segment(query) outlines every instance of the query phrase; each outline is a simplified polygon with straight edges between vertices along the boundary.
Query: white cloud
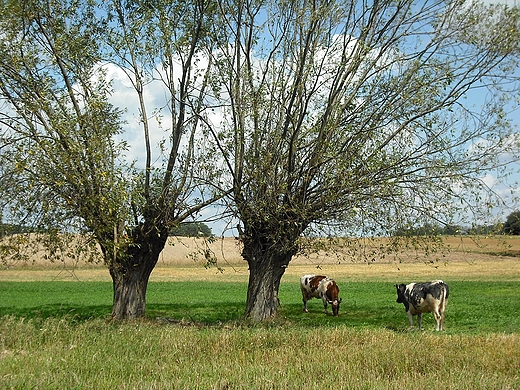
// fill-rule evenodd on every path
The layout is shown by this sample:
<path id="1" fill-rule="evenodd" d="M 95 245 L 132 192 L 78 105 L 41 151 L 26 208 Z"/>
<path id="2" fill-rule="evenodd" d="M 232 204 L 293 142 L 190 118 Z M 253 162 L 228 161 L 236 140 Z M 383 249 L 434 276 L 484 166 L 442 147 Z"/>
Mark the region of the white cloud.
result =
<path id="1" fill-rule="evenodd" d="M 110 102 L 116 107 L 124 111 L 122 117 L 124 122 L 123 127 L 123 132 L 119 137 L 128 143 L 129 149 L 125 157 L 127 161 L 131 162 L 136 161 L 138 167 L 144 167 L 146 157 L 145 152 L 145 142 L 143 124 L 141 117 L 141 113 L 138 96 L 128 76 L 122 69 L 115 65 L 109 63 L 103 65 L 108 80 L 112 80 L 113 92 L 110 98 Z M 167 137 L 167 132 L 162 128 L 162 124 L 167 124 L 171 123 L 171 116 L 169 112 L 161 109 L 164 104 L 165 89 L 163 84 L 159 81 L 153 81 L 146 84 L 144 88 L 144 97 L 146 113 L 148 119 L 150 140 L 152 148 L 153 162 L 158 163 L 161 159 L 161 155 L 158 146 L 161 141 Z M 162 116 L 160 124 L 159 120 L 159 116 Z"/>
<path id="2" fill-rule="evenodd" d="M 520 0 L 482 0 L 482 3 L 487 5 L 494 4 L 502 4 L 507 5 L 512 7 L 516 6 L 520 6 Z"/>
<path id="3" fill-rule="evenodd" d="M 497 182 L 497 178 L 493 175 L 489 173 L 487 173 L 481 178 L 481 182 L 487 187 L 489 188 L 493 188 Z"/>

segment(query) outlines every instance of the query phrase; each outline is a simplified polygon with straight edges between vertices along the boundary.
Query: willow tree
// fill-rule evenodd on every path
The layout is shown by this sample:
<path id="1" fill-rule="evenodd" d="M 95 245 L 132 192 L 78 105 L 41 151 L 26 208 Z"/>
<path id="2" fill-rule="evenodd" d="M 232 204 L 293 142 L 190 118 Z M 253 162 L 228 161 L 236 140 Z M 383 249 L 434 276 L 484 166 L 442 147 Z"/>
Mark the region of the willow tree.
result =
<path id="1" fill-rule="evenodd" d="M 54 240 L 47 241 L 54 249 L 64 247 L 55 243 L 69 231 L 94 239 L 113 280 L 114 296 L 112 315 L 115 320 L 145 316 L 146 293 L 149 277 L 167 240 L 169 229 L 196 214 L 220 195 L 214 193 L 207 195 L 201 185 L 211 174 L 211 157 L 202 143 L 197 119 L 202 111 L 205 94 L 203 69 L 197 65 L 209 21 L 211 1 L 176 2 L 172 1 L 132 1 L 116 0 L 108 2 L 84 1 L 6 0 L 1 2 L 0 33 L 1 169 L 3 218 L 25 225 L 34 224 Z M 126 100 L 117 107 L 111 77 L 115 68 L 127 78 Z M 139 142 L 130 143 L 134 131 L 140 132 Z M 5 251 L 17 251 L 13 245 L 3 245 Z M 131 154 L 138 157 L 134 162 L 124 155 Z"/>
<path id="2" fill-rule="evenodd" d="M 392 230 L 401 223 L 423 216 L 447 220 L 466 206 L 479 207 L 479 197 L 492 202 L 493 198 L 482 196 L 485 187 L 484 174 L 491 169 L 500 170 L 519 157 L 519 141 L 508 118 L 512 95 L 518 91 L 517 65 L 520 39 L 518 9 L 457 1 L 296 1 L 219 1 L 222 26 L 218 40 L 220 46 L 213 52 L 224 99 L 223 120 L 212 130 L 225 158 L 233 189 L 231 206 L 240 220 L 239 235 L 250 272 L 245 315 L 257 322 L 276 315 L 280 281 L 293 256 L 301 249 L 300 236 L 308 229 L 336 226 L 355 234 L 361 231 L 378 234 Z M 475 97 L 485 98 L 474 105 Z"/>

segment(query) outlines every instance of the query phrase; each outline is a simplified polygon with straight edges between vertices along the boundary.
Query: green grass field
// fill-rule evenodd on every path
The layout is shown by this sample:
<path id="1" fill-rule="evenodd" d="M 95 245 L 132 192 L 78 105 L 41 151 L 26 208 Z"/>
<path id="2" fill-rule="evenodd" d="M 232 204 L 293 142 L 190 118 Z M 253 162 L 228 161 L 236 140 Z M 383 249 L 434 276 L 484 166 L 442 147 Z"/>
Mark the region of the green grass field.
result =
<path id="1" fill-rule="evenodd" d="M 77 269 L 73 278 L 59 280 L 59 268 L 41 266 L 0 270 L 0 389 L 109 389 L 385 389 L 445 388 L 450 389 L 520 389 L 520 260 L 516 258 L 477 257 L 463 253 L 456 261 L 434 264 L 418 262 L 405 263 L 325 265 L 321 271 L 304 264 L 289 267 L 281 284 L 279 316 L 271 322 L 256 326 L 242 321 L 247 288 L 247 270 L 240 268 L 221 274 L 195 266 L 184 268 L 167 264 L 155 270 L 147 293 L 147 319 L 117 324 L 109 320 L 112 301 L 112 285 L 104 269 Z M 408 321 L 403 305 L 396 303 L 395 283 L 435 279 L 442 277 L 450 286 L 445 332 L 433 332 L 435 324 L 432 314 L 425 315 L 422 332 L 408 332 Z M 339 318 L 324 314 L 321 301 L 314 299 L 309 302 L 310 313 L 303 313 L 298 276 L 310 270 L 334 275 L 340 287 L 343 300 Z"/>
<path id="2" fill-rule="evenodd" d="M 324 314 L 321 301 L 314 299 L 309 302 L 310 314 L 303 313 L 299 286 L 294 283 L 282 283 L 280 290 L 281 304 L 278 321 L 304 327 L 331 326 L 345 326 L 360 329 L 374 329 L 381 328 L 396 331 L 406 331 L 408 324 L 403 305 L 395 303 L 395 287 L 387 282 L 339 282 L 343 299 L 340 316 L 336 317 Z M 111 311 L 111 283 L 107 282 L 1 282 L 0 287 L 0 316 L 9 315 L 26 319 L 67 318 L 76 322 L 98 318 L 108 318 Z M 238 282 L 150 282 L 147 299 L 147 317 L 152 320 L 157 319 L 174 322 L 180 321 L 209 326 L 240 322 L 244 310 L 247 284 Z M 448 281 L 451 290 L 446 319 L 447 334 L 520 333 L 520 294 L 518 282 Z M 423 320 L 425 329 L 434 328 L 434 318 L 428 313 Z"/>
<path id="3" fill-rule="evenodd" d="M 90 388 L 147 389 L 311 389 L 334 388 L 357 389 L 410 389 L 431 387 L 457 389 L 514 389 L 520 387 L 520 307 L 518 281 L 449 281 L 451 293 L 446 322 L 447 332 L 433 333 L 434 321 L 430 313 L 423 321 L 424 332 L 408 332 L 407 318 L 402 306 L 396 303 L 392 283 L 375 281 L 341 283 L 343 302 L 339 318 L 325 315 L 320 300 L 309 301 L 310 314 L 303 313 L 298 286 L 290 282 L 282 283 L 280 297 L 282 303 L 278 319 L 269 324 L 253 325 L 240 322 L 245 302 L 246 284 L 242 282 L 153 282 L 149 285 L 147 320 L 121 324 L 108 321 L 111 307 L 111 284 L 107 282 L 56 282 L 1 282 L 0 287 L 0 388 L 81 389 Z"/>
<path id="4" fill-rule="evenodd" d="M 143 322 L 122 324 L 108 323 L 98 319 L 86 321 L 74 325 L 63 319 L 31 320 L 23 321 L 19 318 L 3 317 L 0 324 L 2 355 L 0 359 L 1 388 L 75 389 L 284 389 L 418 389 L 430 388 L 469 389 L 516 389 L 519 385 L 520 340 L 517 334 L 455 335 L 427 332 L 405 333 L 384 329 L 358 329 L 344 326 L 316 328 L 274 325 L 261 327 L 241 326 L 200 327 Z"/>

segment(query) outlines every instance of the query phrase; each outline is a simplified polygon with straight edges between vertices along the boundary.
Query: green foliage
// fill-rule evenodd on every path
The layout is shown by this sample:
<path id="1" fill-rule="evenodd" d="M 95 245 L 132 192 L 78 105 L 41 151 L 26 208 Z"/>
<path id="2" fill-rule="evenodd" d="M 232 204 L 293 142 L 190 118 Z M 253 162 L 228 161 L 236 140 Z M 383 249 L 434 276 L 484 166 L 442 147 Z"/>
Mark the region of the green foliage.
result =
<path id="1" fill-rule="evenodd" d="M 0 203 L 7 211 L 0 216 L 14 225 L 27 225 L 54 232 L 81 232 L 97 241 L 90 246 L 100 248 L 103 258 L 122 293 L 114 293 L 114 317 L 139 316 L 144 311 L 146 288 L 148 278 L 167 239 L 169 226 L 177 225 L 220 197 L 222 189 L 208 191 L 207 187 L 218 177 L 218 170 L 213 168 L 213 162 L 218 158 L 203 136 L 200 121 L 207 107 L 205 77 L 208 68 L 199 64 L 201 53 L 207 53 L 206 40 L 213 24 L 214 2 L 175 2 L 91 1 L 67 0 L 58 2 L 5 0 L 1 2 L 0 26 Z M 78 242 L 57 234 L 46 236 L 49 258 Z M 21 259 L 16 247 L 10 244 L 1 246 L 2 262 Z M 141 160 L 130 162 L 128 140 L 135 137 L 127 129 L 143 131 L 132 152 Z M 114 94 L 114 85 L 131 85 L 124 92 L 124 100 Z M 144 289 L 124 285 L 137 278 Z M 165 96 L 157 103 L 152 101 L 156 95 Z M 135 278 L 121 275 L 135 273 Z M 72 251 L 81 251 L 80 244 Z"/>
<path id="2" fill-rule="evenodd" d="M 2 200 L 9 205 L 9 218 L 40 227 L 51 229 L 94 229 L 100 238 L 109 231 L 127 208 L 124 188 L 128 187 L 118 164 L 118 156 L 124 152 L 124 144 L 114 140 L 121 132 L 121 110 L 108 102 L 113 89 L 105 79 L 106 73 L 99 66 L 102 56 L 100 48 L 104 26 L 95 16 L 93 2 L 70 1 L 53 3 L 30 1 L 20 8 L 20 2 L 6 0 L 0 21 L 4 32 L 0 54 L 0 93 L 5 106 L 1 119 L 4 129 L 0 138 L 2 164 L 7 174 L 1 178 L 9 181 L 0 194 Z"/>
<path id="3" fill-rule="evenodd" d="M 506 234 L 516 235 L 520 235 L 520 211 L 516 211 L 508 215 L 508 216 L 503 226 L 503 229 Z"/>
<path id="4" fill-rule="evenodd" d="M 461 4 L 436 1 L 426 8 L 410 3 L 400 8 L 386 2 L 372 8 L 360 3 L 350 8 L 339 2 L 309 3 L 243 3 L 237 18 L 230 8 L 222 17 L 230 24 L 220 34 L 226 34 L 225 45 L 232 41 L 244 51 L 235 59 L 235 52 L 223 49 L 216 54 L 216 65 L 220 78 L 230 89 L 234 106 L 225 112 L 226 131 L 215 127 L 214 132 L 224 156 L 235 156 L 228 164 L 235 183 L 233 199 L 245 236 L 257 233 L 264 240 L 287 247 L 309 226 L 330 233 L 338 225 L 350 235 L 378 235 L 390 233 L 397 223 L 425 216 L 448 222 L 454 214 L 463 215 L 466 208 L 485 207 L 500 200 L 492 197 L 483 202 L 482 192 L 486 190 L 480 178 L 486 170 L 503 165 L 504 148 L 509 148 L 513 162 L 519 155 L 518 144 L 507 140 L 516 137 L 511 119 L 504 110 L 504 101 L 515 101 L 510 92 L 517 90 L 518 78 L 514 71 L 518 65 L 518 8 L 480 5 L 468 8 Z M 492 88 L 480 113 L 465 106 L 465 100 L 477 86 Z M 497 87 L 495 77 L 509 83 L 510 89 Z M 276 16 L 266 24 L 263 11 Z M 358 7 L 366 13 L 366 19 L 352 11 Z M 468 40 L 477 33 L 486 39 Z M 231 72 L 230 63 L 238 68 Z M 456 186 L 465 191 L 453 191 Z M 243 27 L 243 34 L 235 34 Z"/>
<path id="5" fill-rule="evenodd" d="M 213 236 L 212 235 L 211 229 L 205 224 L 201 222 L 185 222 L 174 228 L 169 231 L 170 236 L 194 237 L 198 237 L 202 236 L 207 237 Z"/>
<path id="6" fill-rule="evenodd" d="M 217 90 L 224 84 L 231 105 L 218 125 L 211 129 L 232 178 L 233 190 L 229 203 L 240 222 L 239 236 L 243 244 L 243 256 L 250 263 L 251 283 L 265 284 L 251 286 L 247 308 L 258 320 L 269 319 L 277 311 L 275 297 L 256 295 L 276 292 L 283 270 L 301 248 L 301 235 L 310 231 L 320 237 L 338 236 L 371 237 L 392 234 L 396 226 L 420 220 L 450 221 L 471 211 L 484 212 L 502 200 L 481 179 L 490 170 L 506 175 L 506 161 L 518 161 L 520 153 L 518 137 L 508 105 L 517 106 L 519 47 L 519 9 L 479 4 L 469 7 L 461 2 L 431 1 L 425 6 L 415 2 L 379 2 L 372 4 L 362 1 L 286 2 L 222 2 L 220 18 L 226 22 L 220 27 L 214 58 Z M 479 104 L 473 100 L 483 97 L 475 93 L 481 87 L 486 87 L 487 95 Z M 438 234 L 427 229 L 419 232 L 398 232 L 402 234 Z"/>

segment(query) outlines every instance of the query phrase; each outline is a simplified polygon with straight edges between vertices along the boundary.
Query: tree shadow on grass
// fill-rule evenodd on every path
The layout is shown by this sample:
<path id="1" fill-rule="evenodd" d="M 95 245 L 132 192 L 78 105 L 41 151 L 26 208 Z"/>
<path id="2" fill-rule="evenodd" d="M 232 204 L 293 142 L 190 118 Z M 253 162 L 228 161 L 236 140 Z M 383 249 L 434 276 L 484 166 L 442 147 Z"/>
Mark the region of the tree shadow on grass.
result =
<path id="1" fill-rule="evenodd" d="M 188 323 L 215 326 L 242 323 L 244 315 L 247 286 L 242 283 L 225 283 L 183 282 L 177 283 L 157 282 L 151 283 L 147 297 L 146 318 L 153 321 L 158 320 L 162 323 Z M 4 306 L 0 305 L 0 316 L 9 315 L 26 318 L 64 318 L 79 322 L 91 319 L 110 319 L 112 307 L 110 301 L 111 283 L 36 283 L 23 282 L 3 285 L 2 297 Z M 387 294 L 383 298 L 369 294 L 367 299 L 345 297 L 356 297 L 354 292 L 344 289 L 344 297 L 338 318 L 333 316 L 324 314 L 321 300 L 313 300 L 309 302 L 309 313 L 303 313 L 301 296 L 298 290 L 289 285 L 282 297 L 278 315 L 271 323 L 312 328 L 345 326 L 359 328 L 384 328 L 398 331 L 407 329 L 407 319 L 402 306 L 396 304 L 393 295 Z M 352 290 L 358 289 L 365 286 L 356 285 Z"/>
<path id="2" fill-rule="evenodd" d="M 242 319 L 245 307 L 245 303 L 228 302 L 208 303 L 195 302 L 183 304 L 173 304 L 155 303 L 147 304 L 146 318 L 151 319 L 169 319 L 165 322 L 188 322 L 206 324 L 220 324 L 228 322 L 235 322 Z M 32 319 L 62 318 L 70 320 L 72 322 L 82 322 L 96 318 L 101 319 L 110 319 L 112 309 L 112 305 L 83 305 L 63 303 L 55 303 L 24 307 L 0 307 L 0 316 L 13 316 L 21 318 Z"/>
<path id="3" fill-rule="evenodd" d="M 245 303 L 229 302 L 212 302 L 210 303 L 198 302 L 182 304 L 177 303 L 165 304 L 148 304 L 147 307 L 146 317 L 154 319 L 158 318 L 173 322 L 187 322 L 207 324 L 209 325 L 240 321 L 243 317 L 245 308 Z"/>
<path id="4" fill-rule="evenodd" d="M 112 308 L 111 305 L 86 305 L 64 304 L 47 304 L 38 306 L 21 308 L 19 307 L 4 307 L 0 309 L 0 316 L 4 316 L 8 315 L 22 318 L 33 319 L 62 318 L 68 319 L 72 322 L 82 322 L 96 318 L 102 318 L 106 319 L 110 317 Z"/>
<path id="5" fill-rule="evenodd" d="M 353 328 L 368 329 L 380 328 L 402 333 L 408 329 L 407 322 L 408 320 L 403 310 L 388 307 L 370 309 L 362 307 L 353 307 L 342 309 L 338 317 L 334 317 L 329 308 L 329 313 L 325 314 L 321 305 L 309 305 L 309 313 L 303 312 L 301 303 L 287 303 L 281 305 L 277 317 L 273 320 L 275 324 L 295 326 L 307 328 L 348 326 Z M 245 302 L 198 302 L 181 303 L 151 303 L 147 304 L 146 319 L 165 324 L 178 324 L 204 326 L 225 326 L 230 324 L 235 325 L 244 321 Z M 63 318 L 73 323 L 79 323 L 94 319 L 110 320 L 112 305 L 81 305 L 64 303 L 62 304 L 48 304 L 24 308 L 16 307 L 0 307 L 0 316 L 12 316 L 29 319 Z"/>
<path id="6" fill-rule="evenodd" d="M 289 303 L 282 306 L 279 311 L 279 315 L 289 321 L 293 322 L 302 327 L 321 327 L 326 326 L 330 327 L 345 326 L 357 328 L 381 328 L 393 331 L 400 332 L 405 328 L 405 320 L 408 321 L 407 317 L 399 308 L 389 307 L 364 307 L 354 306 L 349 307 L 346 305 L 341 306 L 339 316 L 335 318 L 331 313 L 331 309 L 328 310 L 328 314 L 324 313 L 323 307 L 320 301 L 319 305 L 308 305 L 309 313 L 303 313 L 302 304 Z"/>

